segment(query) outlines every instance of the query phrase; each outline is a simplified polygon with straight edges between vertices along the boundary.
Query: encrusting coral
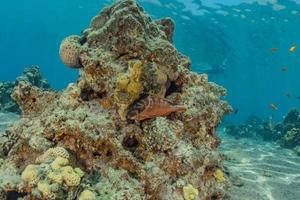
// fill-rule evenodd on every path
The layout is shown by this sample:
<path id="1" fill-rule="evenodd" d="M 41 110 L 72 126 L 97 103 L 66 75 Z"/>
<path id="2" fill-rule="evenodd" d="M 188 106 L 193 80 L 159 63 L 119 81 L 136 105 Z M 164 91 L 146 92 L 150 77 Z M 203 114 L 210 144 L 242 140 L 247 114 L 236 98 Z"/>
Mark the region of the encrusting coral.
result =
<path id="1" fill-rule="evenodd" d="M 0 146 L 3 151 L 0 156 L 3 161 L 0 170 L 0 193 L 7 195 L 11 192 L 16 192 L 21 199 L 70 199 L 91 200 L 124 199 L 138 200 L 151 199 L 164 200 L 173 199 L 177 200 L 192 199 L 225 199 L 228 185 L 226 177 L 224 181 L 218 181 L 214 174 L 215 169 L 222 169 L 222 158 L 218 151 L 220 140 L 216 135 L 216 129 L 224 115 L 230 112 L 231 108 L 226 101 L 219 99 L 227 94 L 225 89 L 208 81 L 208 77 L 191 72 L 189 59 L 178 52 L 172 43 L 174 24 L 171 19 L 152 20 L 134 0 L 121 0 L 106 8 L 92 20 L 91 25 L 79 36 L 72 36 L 63 41 L 60 50 L 61 58 L 66 65 L 79 68 L 80 76 L 78 82 L 70 84 L 63 92 L 48 92 L 25 84 L 16 86 L 13 96 L 22 110 L 23 117 L 6 131 Z M 134 117 L 136 112 L 130 112 L 151 95 L 155 96 L 167 104 L 158 103 L 152 113 L 147 111 L 146 117 Z M 168 110 L 172 106 L 181 109 L 173 111 Z M 71 41 L 71 47 L 65 47 L 66 43 Z M 3 180 L 8 174 L 12 179 Z"/>

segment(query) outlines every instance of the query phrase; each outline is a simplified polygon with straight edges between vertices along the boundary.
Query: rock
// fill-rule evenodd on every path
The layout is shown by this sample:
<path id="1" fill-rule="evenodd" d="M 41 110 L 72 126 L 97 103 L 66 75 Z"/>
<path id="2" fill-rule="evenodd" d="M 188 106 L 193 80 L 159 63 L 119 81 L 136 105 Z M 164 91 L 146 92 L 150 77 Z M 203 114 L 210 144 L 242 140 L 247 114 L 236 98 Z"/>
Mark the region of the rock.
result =
<path id="1" fill-rule="evenodd" d="M 124 197 L 134 200 L 149 199 L 183 199 L 183 189 L 190 185 L 194 188 L 193 199 L 224 199 L 229 183 L 227 175 L 223 173 L 222 158 L 218 151 L 220 140 L 216 135 L 216 129 L 224 115 L 232 110 L 228 103 L 220 99 L 227 94 L 225 89 L 208 81 L 207 76 L 194 73 L 189 70 L 190 62 L 188 58 L 178 52 L 171 42 L 174 26 L 173 21 L 169 19 L 156 21 L 151 19 L 134 0 L 121 0 L 106 8 L 92 20 L 90 27 L 83 31 L 73 53 L 67 53 L 71 61 L 66 63 L 66 57 L 62 56 L 64 62 L 74 68 L 78 57 L 81 65 L 79 81 L 71 84 L 61 92 L 46 91 L 26 83 L 19 84 L 12 94 L 22 110 L 22 119 L 6 130 L 1 147 L 6 150 L 1 157 L 4 161 L 0 169 L 0 173 L 6 174 L 5 168 L 11 166 L 13 176 L 19 177 L 26 166 L 39 165 L 41 170 L 49 168 L 47 162 L 38 163 L 39 157 L 45 153 L 46 148 L 39 148 L 38 144 L 44 143 L 52 148 L 63 148 L 69 152 L 69 162 L 73 169 L 79 168 L 83 170 L 84 177 L 80 180 L 80 184 L 70 188 L 61 183 L 61 179 L 56 183 L 42 176 L 43 181 L 40 186 L 43 190 L 36 191 L 26 183 L 3 185 L 0 178 L 0 187 L 6 192 L 11 191 L 26 192 L 29 199 L 38 199 L 50 191 L 51 196 L 58 196 L 62 199 L 77 199 L 82 191 L 92 191 L 94 199 L 120 199 Z M 159 116 L 140 121 L 133 121 L 125 117 L 128 107 L 137 103 L 150 93 L 178 105 L 184 105 L 187 111 L 163 116 Z M 222 177 L 217 179 L 214 174 L 217 170 Z"/>
<path id="2" fill-rule="evenodd" d="M 15 101 L 11 96 L 13 92 L 14 88 L 20 84 L 25 84 L 29 85 L 34 86 L 43 90 L 51 90 L 51 88 L 47 80 L 42 78 L 41 73 L 39 67 L 35 66 L 30 67 L 24 69 L 22 76 L 17 77 L 16 81 L 8 82 L 9 81 L 4 82 L 0 82 L 0 112 L 7 112 L 20 113 L 20 111 L 19 107 Z"/>

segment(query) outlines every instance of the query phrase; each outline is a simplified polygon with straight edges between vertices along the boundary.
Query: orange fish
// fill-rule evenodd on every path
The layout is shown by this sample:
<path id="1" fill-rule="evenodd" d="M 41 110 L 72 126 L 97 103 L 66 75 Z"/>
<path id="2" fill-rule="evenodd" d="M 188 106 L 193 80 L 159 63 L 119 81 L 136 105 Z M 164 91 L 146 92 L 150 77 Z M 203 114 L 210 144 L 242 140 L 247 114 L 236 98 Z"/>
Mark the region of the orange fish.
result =
<path id="1" fill-rule="evenodd" d="M 278 51 L 278 48 L 274 48 L 274 47 L 270 49 L 273 53 Z"/>
<path id="2" fill-rule="evenodd" d="M 175 105 L 171 102 L 168 100 L 151 94 L 145 98 L 132 105 L 128 110 L 127 118 L 132 120 L 141 121 L 146 120 L 144 119 L 149 119 L 161 116 L 167 116 L 174 112 L 182 112 L 186 111 L 186 107 L 179 105 Z"/>
<path id="3" fill-rule="evenodd" d="M 286 67 L 282 67 L 281 70 L 281 72 L 287 72 L 288 70 L 288 68 Z"/>
<path id="4" fill-rule="evenodd" d="M 295 52 L 297 46 L 295 45 L 291 47 L 290 47 L 289 51 L 291 52 Z"/>
<path id="5" fill-rule="evenodd" d="M 273 110 L 277 110 L 278 108 L 276 105 L 271 103 L 270 105 L 269 103 L 269 107 Z"/>

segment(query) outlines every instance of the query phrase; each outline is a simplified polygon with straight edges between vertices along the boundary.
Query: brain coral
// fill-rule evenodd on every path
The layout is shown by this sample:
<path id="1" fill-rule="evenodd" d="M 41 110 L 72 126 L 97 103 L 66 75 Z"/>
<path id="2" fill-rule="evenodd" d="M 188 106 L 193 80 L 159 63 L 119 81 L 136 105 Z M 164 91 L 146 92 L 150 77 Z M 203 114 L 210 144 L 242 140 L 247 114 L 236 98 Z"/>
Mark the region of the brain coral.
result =
<path id="1" fill-rule="evenodd" d="M 69 159 L 69 154 L 67 150 L 61 147 L 54 147 L 49 149 L 43 154 L 39 157 L 37 158 L 37 162 L 43 162 L 48 159 L 51 158 L 55 158 L 59 157 L 62 158 Z"/>
<path id="2" fill-rule="evenodd" d="M 79 36 L 73 35 L 74 36 L 70 36 L 63 40 L 60 46 L 59 54 L 61 59 L 65 65 L 74 68 L 80 68 L 81 66 L 79 57 L 80 53 L 80 46 L 79 42 L 80 38 Z"/>

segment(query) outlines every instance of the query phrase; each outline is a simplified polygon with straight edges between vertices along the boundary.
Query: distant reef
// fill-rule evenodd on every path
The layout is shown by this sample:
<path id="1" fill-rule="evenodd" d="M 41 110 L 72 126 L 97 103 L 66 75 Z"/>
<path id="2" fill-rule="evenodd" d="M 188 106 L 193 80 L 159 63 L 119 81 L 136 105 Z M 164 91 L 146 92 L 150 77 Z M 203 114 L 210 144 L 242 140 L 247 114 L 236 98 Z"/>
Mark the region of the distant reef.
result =
<path id="1" fill-rule="evenodd" d="M 294 149 L 299 156 L 300 154 L 300 112 L 294 108 L 289 111 L 285 117 L 282 122 L 276 123 L 272 122 L 272 120 L 262 120 L 257 117 L 253 116 L 249 117 L 249 119 L 244 123 L 238 126 L 231 124 L 227 124 L 225 127 L 225 133 L 233 136 L 236 138 L 244 138 L 261 139 L 267 141 L 275 141 L 279 143 L 283 147 L 287 148 Z"/>
<path id="2" fill-rule="evenodd" d="M 79 70 L 81 78 L 75 83 L 69 84 L 67 88 L 61 92 L 48 91 L 32 85 L 20 83 L 14 89 L 12 96 L 21 109 L 22 118 L 7 130 L 0 138 L 0 194 L 5 198 L 61 200 L 71 199 L 86 200 L 183 200 L 226 199 L 229 181 L 222 164 L 223 159 L 218 150 L 221 141 L 216 135 L 216 129 L 224 115 L 232 111 L 228 103 L 219 99 L 227 94 L 225 89 L 208 81 L 207 76 L 194 73 L 190 71 L 191 62 L 187 57 L 178 52 L 172 43 L 174 27 L 174 22 L 168 18 L 153 21 L 134 0 L 119 0 L 113 5 L 103 9 L 101 13 L 93 18 L 89 27 L 80 35 L 69 36 L 62 41 L 59 54 L 65 65 Z"/>
<path id="3" fill-rule="evenodd" d="M 26 84 L 30 85 L 46 90 L 51 90 L 51 88 L 49 84 L 46 79 L 43 79 L 40 70 L 40 68 L 36 66 L 32 66 L 30 67 L 26 67 L 21 76 L 17 77 L 16 81 L 10 81 L 0 82 L 0 112 L 7 112 L 20 113 L 21 111 L 19 108 L 18 104 L 16 102 L 11 96 L 15 87 L 20 84 Z"/>

